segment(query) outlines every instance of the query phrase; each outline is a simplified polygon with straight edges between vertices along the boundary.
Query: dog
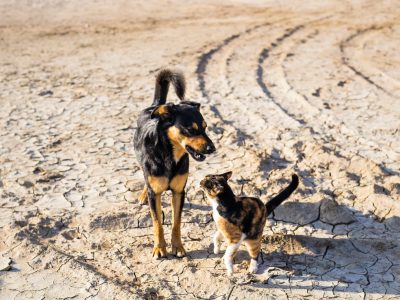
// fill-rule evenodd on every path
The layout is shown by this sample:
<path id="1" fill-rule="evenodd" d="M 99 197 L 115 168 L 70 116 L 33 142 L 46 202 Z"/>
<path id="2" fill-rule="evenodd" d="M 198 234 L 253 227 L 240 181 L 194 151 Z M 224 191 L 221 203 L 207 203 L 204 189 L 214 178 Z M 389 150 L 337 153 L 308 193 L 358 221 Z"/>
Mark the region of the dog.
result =
<path id="1" fill-rule="evenodd" d="M 134 138 L 134 147 L 137 159 L 144 174 L 145 186 L 138 200 L 142 203 L 148 202 L 153 223 L 154 239 L 153 257 L 161 258 L 167 256 L 166 245 L 162 224 L 161 195 L 164 191 L 172 190 L 172 217 L 173 221 L 171 242 L 172 246 L 172 254 L 178 257 L 182 257 L 186 255 L 181 239 L 181 230 L 180 230 L 182 210 L 185 198 L 185 188 L 188 176 L 189 166 L 189 154 L 195 161 L 203 161 L 207 155 L 213 153 L 216 149 L 213 143 L 206 133 L 207 125 L 200 111 L 200 103 L 184 100 L 186 87 L 184 75 L 180 72 L 164 69 L 157 74 L 154 98 L 152 105 L 141 112 L 137 122 L 137 128 Z M 181 101 L 180 104 L 166 103 L 170 82 L 174 86 L 176 94 Z"/>

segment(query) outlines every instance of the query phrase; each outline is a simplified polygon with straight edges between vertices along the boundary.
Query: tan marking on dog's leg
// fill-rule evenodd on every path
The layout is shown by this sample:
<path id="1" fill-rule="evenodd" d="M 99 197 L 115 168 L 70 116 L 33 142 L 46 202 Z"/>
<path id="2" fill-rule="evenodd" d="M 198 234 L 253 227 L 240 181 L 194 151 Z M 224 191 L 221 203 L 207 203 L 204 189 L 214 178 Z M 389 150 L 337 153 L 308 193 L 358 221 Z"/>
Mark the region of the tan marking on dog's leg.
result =
<path id="1" fill-rule="evenodd" d="M 246 240 L 245 243 L 246 246 L 249 254 L 251 258 L 249 267 L 248 271 L 251 273 L 256 273 L 258 269 L 258 267 L 257 258 L 260 252 L 261 248 L 261 241 L 260 239 L 256 239 L 254 240 Z"/>
<path id="2" fill-rule="evenodd" d="M 179 193 L 183 191 L 185 187 L 187 181 L 188 175 L 188 173 L 184 173 L 186 174 L 179 174 L 172 178 L 172 179 L 170 182 L 170 188 L 174 191 Z"/>
<path id="3" fill-rule="evenodd" d="M 184 192 L 180 193 L 173 191 L 172 200 L 172 216 L 173 220 L 172 231 L 171 241 L 172 247 L 172 253 L 178 257 L 182 257 L 186 255 L 186 253 L 181 240 L 181 219 L 182 209 L 184 198 Z"/>
<path id="4" fill-rule="evenodd" d="M 167 253 L 166 248 L 166 243 L 164 238 L 164 234 L 162 225 L 162 221 L 161 198 L 161 194 L 156 194 L 155 197 L 155 213 L 151 209 L 151 214 L 153 222 L 154 240 L 153 257 L 166 257 Z"/>
<path id="5" fill-rule="evenodd" d="M 138 198 L 139 201 L 142 205 L 147 203 L 147 199 L 148 195 L 147 185 L 145 185 L 141 193 Z"/>
<path id="6" fill-rule="evenodd" d="M 147 179 L 151 189 L 152 189 L 155 194 L 160 194 L 168 189 L 168 178 L 164 176 L 148 176 Z"/>
<path id="7" fill-rule="evenodd" d="M 171 242 L 172 246 L 172 253 L 178 257 L 182 257 L 186 255 L 186 253 L 183 247 L 181 240 L 181 217 L 184 199 L 185 195 L 184 190 L 188 177 L 188 173 L 183 174 L 179 174 L 174 177 L 170 182 L 170 187 L 173 191 L 172 200 L 172 215 L 173 221 Z"/>

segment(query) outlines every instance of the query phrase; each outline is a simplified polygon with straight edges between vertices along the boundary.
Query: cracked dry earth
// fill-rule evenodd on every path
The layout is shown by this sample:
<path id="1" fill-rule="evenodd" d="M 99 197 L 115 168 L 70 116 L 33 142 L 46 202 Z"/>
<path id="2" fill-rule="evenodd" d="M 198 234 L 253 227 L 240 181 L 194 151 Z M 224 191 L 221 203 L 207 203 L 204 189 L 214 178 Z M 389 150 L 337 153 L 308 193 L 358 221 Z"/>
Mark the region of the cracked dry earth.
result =
<path id="1" fill-rule="evenodd" d="M 399 150 L 400 107 L 399 2 L 393 1 L 262 1 L 184 1 L 129 1 L 47 1 L 3 1 L 0 5 L 0 266 L 0 299 L 242 299 L 291 298 L 392 299 L 400 296 L 400 197 Z M 180 67 L 187 74 L 188 99 L 200 102 L 218 151 L 201 164 L 192 161 L 182 226 L 184 244 L 188 255 L 184 259 L 152 260 L 152 231 L 149 209 L 136 201 L 144 182 L 133 152 L 132 139 L 138 113 L 152 102 L 155 73 L 163 66 Z M 293 171 L 302 178 L 298 191 L 269 217 L 264 233 L 263 261 L 257 275 L 246 274 L 248 255 L 242 247 L 235 261 L 235 275 L 227 278 L 221 255 L 213 255 L 210 243 L 215 227 L 211 218 L 211 211 L 198 187 L 199 181 L 206 173 L 234 171 L 232 183 L 235 193 L 258 196 L 265 201 L 286 185 Z M 171 212 L 168 193 L 164 197 L 165 229 L 168 241 L 170 233 Z"/>

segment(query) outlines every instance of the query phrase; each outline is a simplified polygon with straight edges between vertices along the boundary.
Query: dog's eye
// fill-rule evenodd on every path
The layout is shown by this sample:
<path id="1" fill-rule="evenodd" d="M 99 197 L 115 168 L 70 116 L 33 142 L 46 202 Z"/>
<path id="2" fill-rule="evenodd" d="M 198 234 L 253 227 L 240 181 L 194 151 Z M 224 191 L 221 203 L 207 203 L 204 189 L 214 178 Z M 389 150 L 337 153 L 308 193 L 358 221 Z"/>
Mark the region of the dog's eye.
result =
<path id="1" fill-rule="evenodd" d="M 182 134 L 182 135 L 189 136 L 193 134 L 191 132 L 193 131 L 191 127 L 181 127 L 180 130 Z"/>
<path id="2" fill-rule="evenodd" d="M 203 121 L 202 126 L 205 130 L 207 127 L 207 125 L 205 121 Z"/>
<path id="3" fill-rule="evenodd" d="M 198 130 L 196 130 L 191 126 L 186 126 L 188 127 L 183 127 L 181 131 L 183 135 L 189 136 L 193 136 L 197 135 Z"/>
<path id="4" fill-rule="evenodd" d="M 193 122 L 192 127 L 193 129 L 197 131 L 199 128 L 197 124 L 198 123 Z"/>

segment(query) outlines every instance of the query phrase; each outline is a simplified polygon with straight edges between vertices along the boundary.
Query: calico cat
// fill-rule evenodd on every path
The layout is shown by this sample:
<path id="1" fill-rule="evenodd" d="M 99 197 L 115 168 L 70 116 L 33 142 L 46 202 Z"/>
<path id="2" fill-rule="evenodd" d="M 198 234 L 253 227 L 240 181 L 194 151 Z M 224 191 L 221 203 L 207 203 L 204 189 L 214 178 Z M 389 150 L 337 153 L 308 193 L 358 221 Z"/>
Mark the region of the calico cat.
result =
<path id="1" fill-rule="evenodd" d="M 231 176 L 233 172 L 229 172 L 219 175 L 208 175 L 201 181 L 200 186 L 205 192 L 213 208 L 213 217 L 218 227 L 213 239 L 214 247 L 214 254 L 220 253 L 220 243 L 223 238 L 228 244 L 224 257 L 224 260 L 229 277 L 233 272 L 233 259 L 242 242 L 244 242 L 251 258 L 249 272 L 256 273 L 258 268 L 257 259 L 261 249 L 261 243 L 263 230 L 266 223 L 267 216 L 296 190 L 299 182 L 298 176 L 293 174 L 291 183 L 281 192 L 270 200 L 265 205 L 259 198 L 249 197 L 241 197 L 235 196 L 227 181 Z"/>

